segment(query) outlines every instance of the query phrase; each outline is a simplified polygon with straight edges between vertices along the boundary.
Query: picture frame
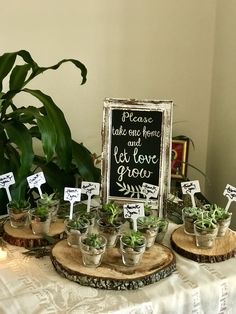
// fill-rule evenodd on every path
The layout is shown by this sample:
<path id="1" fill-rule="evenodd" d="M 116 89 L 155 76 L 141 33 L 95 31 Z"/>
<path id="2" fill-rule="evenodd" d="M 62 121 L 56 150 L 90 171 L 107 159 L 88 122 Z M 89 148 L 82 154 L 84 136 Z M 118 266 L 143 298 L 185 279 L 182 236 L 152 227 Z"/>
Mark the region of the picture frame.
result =
<path id="1" fill-rule="evenodd" d="M 151 199 L 158 209 L 160 216 L 165 216 L 166 212 L 163 212 L 163 203 L 167 199 L 170 188 L 171 146 L 171 134 L 173 102 L 169 101 L 142 100 L 126 99 L 118 99 L 106 98 L 104 102 L 103 115 L 102 140 L 102 180 L 101 189 L 103 202 L 115 201 L 122 204 L 133 202 L 145 202 L 146 199 L 142 193 L 142 186 L 143 182 L 159 186 L 159 194 L 158 199 Z"/>
<path id="2" fill-rule="evenodd" d="M 172 139 L 171 163 L 171 178 L 180 179 L 185 179 L 187 176 L 187 165 L 188 157 L 189 143 L 189 139 Z"/>

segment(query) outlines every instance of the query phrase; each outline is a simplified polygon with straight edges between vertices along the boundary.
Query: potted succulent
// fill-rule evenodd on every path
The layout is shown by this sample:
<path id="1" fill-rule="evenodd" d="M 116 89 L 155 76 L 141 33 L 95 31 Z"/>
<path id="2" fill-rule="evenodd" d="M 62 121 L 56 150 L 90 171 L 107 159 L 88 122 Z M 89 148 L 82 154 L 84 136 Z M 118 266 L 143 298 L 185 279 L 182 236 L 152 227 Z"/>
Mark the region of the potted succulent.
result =
<path id="1" fill-rule="evenodd" d="M 146 240 L 146 249 L 148 249 L 152 247 L 155 242 L 158 230 L 158 223 L 159 219 L 157 216 L 151 215 L 149 216 L 139 217 L 137 220 L 137 229 L 145 236 Z"/>
<path id="2" fill-rule="evenodd" d="M 34 209 L 30 211 L 30 220 L 33 234 L 38 235 L 48 234 L 50 229 L 51 220 L 51 216 L 50 211 L 47 206 L 39 206 Z"/>
<path id="3" fill-rule="evenodd" d="M 134 266 L 138 264 L 141 260 L 146 247 L 146 238 L 138 231 L 130 230 L 122 235 L 120 241 L 120 247 L 122 258 L 124 265 L 129 266 Z"/>
<path id="4" fill-rule="evenodd" d="M 97 267 L 101 264 L 102 258 L 103 255 L 106 249 L 106 245 L 107 241 L 105 237 L 103 235 L 94 233 L 89 233 L 81 236 L 79 240 L 82 259 L 83 264 L 88 267 Z"/>
<path id="5" fill-rule="evenodd" d="M 167 219 L 163 218 L 159 218 L 158 221 L 158 230 L 155 241 L 158 243 L 162 243 L 163 240 L 168 229 L 168 227 L 169 223 Z"/>
<path id="6" fill-rule="evenodd" d="M 71 63 L 80 71 L 82 78 L 82 84 L 86 83 L 87 75 L 87 70 L 84 64 L 75 59 L 64 59 L 51 66 L 45 67 L 39 66 L 34 60 L 29 52 L 25 50 L 20 50 L 15 52 L 5 53 L 0 56 L 0 135 L 1 151 L 0 174 L 13 170 L 15 177 L 15 184 L 11 186 L 11 194 L 13 199 L 25 199 L 29 189 L 26 178 L 31 175 L 40 168 L 44 173 L 46 180 L 44 188 L 47 193 L 57 190 L 62 197 L 65 186 L 75 186 L 76 182 L 80 183 L 83 180 L 99 182 L 100 178 L 100 169 L 95 166 L 92 153 L 82 144 L 75 142 L 72 138 L 70 129 L 63 113 L 50 96 L 37 89 L 32 89 L 28 86 L 39 75 L 51 70 L 57 70 L 63 63 Z M 4 214 L 6 210 L 7 199 L 3 189 L 0 189 L 0 200 L 1 208 L 0 214 Z M 29 99 L 24 105 L 17 103 L 21 94 L 27 94 L 29 98 L 33 98 L 34 102 Z M 37 146 L 33 145 L 35 141 L 41 144 L 42 150 L 42 154 L 38 154 Z M 32 103 L 37 101 L 37 106 L 32 106 Z M 35 192 L 30 190 L 30 193 Z"/>
<path id="7" fill-rule="evenodd" d="M 200 208 L 196 207 L 184 207 L 182 210 L 182 217 L 184 228 L 185 233 L 190 234 L 194 234 L 194 223 L 201 214 L 204 211 Z"/>
<path id="8" fill-rule="evenodd" d="M 48 207 L 48 208 L 51 213 L 51 222 L 55 222 L 57 219 L 57 213 L 59 208 L 60 202 L 60 200 L 57 194 L 55 193 L 47 194 L 49 193 L 43 193 L 41 197 L 37 201 L 37 205 L 40 206 L 44 206 Z"/>
<path id="9" fill-rule="evenodd" d="M 69 246 L 74 247 L 79 247 L 79 239 L 82 234 L 87 233 L 89 225 L 89 220 L 84 217 L 80 216 L 75 216 L 71 219 L 66 219 L 65 222 L 65 231 L 67 235 L 67 242 Z"/>
<path id="10" fill-rule="evenodd" d="M 105 204 L 104 204 L 98 213 L 100 218 L 97 220 L 97 224 L 99 232 L 100 233 L 106 237 L 107 241 L 107 247 L 113 247 L 116 245 L 117 241 L 123 221 L 121 218 L 121 211 L 122 213 L 121 207 L 117 204 L 113 202 L 109 202 Z"/>
<path id="11" fill-rule="evenodd" d="M 213 205 L 211 205 L 209 209 L 210 209 L 211 216 L 214 218 L 218 225 L 218 232 L 217 236 L 220 237 L 224 236 L 229 227 L 230 223 L 231 223 L 232 213 L 228 212 L 225 208 L 221 208 L 215 204 Z"/>
<path id="12" fill-rule="evenodd" d="M 152 206 L 149 204 L 145 203 L 144 206 L 144 212 L 145 216 L 150 216 L 152 213 Z"/>
<path id="13" fill-rule="evenodd" d="M 214 219 L 209 217 L 201 217 L 203 218 L 198 217 L 198 218 L 194 223 L 194 230 L 196 241 L 196 245 L 201 248 L 211 248 L 214 246 L 216 235 L 217 237 L 218 230 L 218 226 Z"/>
<path id="14" fill-rule="evenodd" d="M 11 200 L 7 205 L 8 214 L 10 219 L 10 225 L 14 228 L 22 228 L 26 226 L 28 222 L 28 218 L 30 207 L 31 206 L 29 200 L 21 200 L 17 201 L 15 200 Z"/>

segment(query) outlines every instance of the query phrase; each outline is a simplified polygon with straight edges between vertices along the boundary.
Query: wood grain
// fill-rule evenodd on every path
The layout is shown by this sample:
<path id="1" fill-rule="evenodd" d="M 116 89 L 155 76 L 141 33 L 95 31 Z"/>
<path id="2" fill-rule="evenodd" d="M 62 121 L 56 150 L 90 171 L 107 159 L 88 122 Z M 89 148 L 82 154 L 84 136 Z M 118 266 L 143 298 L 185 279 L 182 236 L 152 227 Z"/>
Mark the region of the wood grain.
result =
<path id="1" fill-rule="evenodd" d="M 54 266 L 59 273 L 68 279 L 83 285 L 104 289 L 123 290 L 137 289 L 138 288 L 158 281 L 170 275 L 176 269 L 175 257 L 170 249 L 160 244 L 156 244 L 144 253 L 141 263 L 137 266 L 133 267 L 128 267 L 123 265 L 121 255 L 118 248 L 109 248 L 105 253 L 101 265 L 96 268 L 90 268 L 83 266 L 81 254 L 79 249 L 69 247 L 65 239 L 55 244 L 51 252 L 51 259 Z"/>
<path id="2" fill-rule="evenodd" d="M 11 227 L 10 222 L 8 221 L 4 224 L 3 229 L 3 236 L 4 240 L 13 245 L 28 248 L 39 247 L 44 246 L 49 244 L 47 240 L 42 236 L 36 235 L 33 234 L 31 229 L 29 225 L 23 228 L 15 228 Z M 58 219 L 57 221 L 52 223 L 50 227 L 50 231 L 48 235 L 55 238 L 56 239 L 62 239 L 64 235 L 64 230 L 65 230 L 63 221 Z"/>
<path id="3" fill-rule="evenodd" d="M 186 234 L 184 231 L 183 225 L 174 231 L 171 236 L 171 243 L 172 247 L 176 252 L 185 257 L 192 260 L 196 261 L 200 263 L 212 263 L 224 261 L 236 255 L 236 235 L 234 231 L 228 229 L 225 236 L 216 238 L 214 247 L 207 249 L 200 248 L 196 246 L 195 239 L 193 235 Z"/>

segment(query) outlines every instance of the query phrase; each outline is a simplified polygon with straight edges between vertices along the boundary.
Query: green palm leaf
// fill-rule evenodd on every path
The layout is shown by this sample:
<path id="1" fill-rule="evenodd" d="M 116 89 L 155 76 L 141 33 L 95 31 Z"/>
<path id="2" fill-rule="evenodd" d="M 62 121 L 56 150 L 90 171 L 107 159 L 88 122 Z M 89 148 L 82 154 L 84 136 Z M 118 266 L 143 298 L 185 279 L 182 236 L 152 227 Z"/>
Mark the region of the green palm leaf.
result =
<path id="1" fill-rule="evenodd" d="M 83 145 L 78 143 L 74 141 L 72 141 L 73 155 L 73 161 L 74 161 L 83 180 L 94 182 L 99 182 L 100 180 L 100 169 L 96 168 L 94 165 L 93 160 L 91 154 L 88 149 L 83 146 Z"/>
<path id="2" fill-rule="evenodd" d="M 43 93 L 39 90 L 24 89 L 22 90 L 34 96 L 39 99 L 44 106 L 46 110 L 47 115 L 50 125 L 47 124 L 48 129 L 49 133 L 53 132 L 53 128 L 55 128 L 56 135 L 55 146 L 55 151 L 58 156 L 58 160 L 59 166 L 63 169 L 68 169 L 71 163 L 72 156 L 72 152 L 71 135 L 69 127 L 66 121 L 63 113 L 56 105 L 53 101 L 51 97 Z M 52 141 L 47 141 L 46 136 L 41 140 L 44 140 L 43 145 L 46 151 L 49 152 L 51 148 L 50 147 Z M 41 122 L 41 128 L 43 125 Z"/>

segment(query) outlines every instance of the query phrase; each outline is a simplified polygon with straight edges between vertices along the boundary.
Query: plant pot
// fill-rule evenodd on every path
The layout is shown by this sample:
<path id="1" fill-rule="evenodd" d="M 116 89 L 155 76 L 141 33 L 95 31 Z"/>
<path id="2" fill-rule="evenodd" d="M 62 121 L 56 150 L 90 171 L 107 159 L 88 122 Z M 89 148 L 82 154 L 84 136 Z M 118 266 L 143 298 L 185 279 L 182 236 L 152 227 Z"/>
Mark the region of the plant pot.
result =
<path id="1" fill-rule="evenodd" d="M 161 244 L 162 243 L 165 236 L 167 232 L 169 223 L 168 222 L 166 219 L 165 222 L 162 226 L 159 226 L 155 241 L 156 241 L 156 242 Z"/>
<path id="2" fill-rule="evenodd" d="M 84 243 L 85 240 L 88 236 L 85 234 L 80 237 L 79 242 L 82 257 L 82 261 L 85 267 L 98 267 L 101 263 L 103 255 L 106 249 L 106 245 L 107 241 L 105 237 L 102 235 L 98 235 L 99 238 L 101 242 L 101 244 L 99 248 L 95 248 L 88 245 Z"/>
<path id="3" fill-rule="evenodd" d="M 79 247 L 79 240 L 82 234 L 86 234 L 88 231 L 89 226 L 89 222 L 87 219 L 83 218 L 83 222 L 84 222 L 83 226 L 75 226 L 77 225 L 73 224 L 73 220 L 68 220 L 70 219 L 65 220 L 65 231 L 67 235 L 67 242 L 69 246 L 74 247 Z"/>
<path id="4" fill-rule="evenodd" d="M 229 217 L 225 219 L 221 220 L 219 220 L 217 221 L 218 225 L 218 230 L 217 237 L 221 237 L 225 236 L 226 233 L 228 229 L 231 222 L 232 214 L 233 213 L 229 213 Z"/>
<path id="5" fill-rule="evenodd" d="M 122 257 L 122 261 L 124 265 L 129 266 L 134 266 L 140 263 L 144 252 L 145 252 L 146 246 L 146 239 L 143 235 L 143 238 L 144 244 L 133 248 L 129 246 L 125 243 L 122 241 L 122 237 L 121 236 L 120 243 L 120 248 Z"/>
<path id="6" fill-rule="evenodd" d="M 194 233 L 194 223 L 196 220 L 196 218 L 190 217 L 183 212 L 182 214 L 182 218 L 184 227 L 184 231 L 186 234 L 190 234 L 193 235 Z"/>
<path id="7" fill-rule="evenodd" d="M 44 216 L 43 218 L 35 214 L 33 210 L 30 214 L 30 218 L 31 226 L 33 234 L 38 235 L 48 234 L 50 230 L 51 219 L 51 215 L 49 213 L 48 216 L 45 218 Z"/>
<path id="8" fill-rule="evenodd" d="M 115 247 L 117 243 L 118 238 L 120 234 L 120 231 L 122 224 L 121 222 L 117 222 L 113 224 L 110 224 L 106 222 L 106 221 L 102 219 L 98 219 L 97 224 L 99 233 L 104 236 L 107 240 L 107 245 L 106 243 L 107 248 Z"/>
<path id="9" fill-rule="evenodd" d="M 211 248 L 213 247 L 215 243 L 215 239 L 217 235 L 218 231 L 218 227 L 217 224 L 215 228 L 207 228 L 203 229 L 197 225 L 197 220 L 194 224 L 194 232 L 195 236 L 196 246 L 200 248 Z"/>
<path id="10" fill-rule="evenodd" d="M 158 231 L 158 227 L 143 228 L 139 228 L 138 226 L 138 232 L 139 230 L 141 234 L 142 232 L 142 234 L 146 239 L 146 249 L 148 249 L 152 247 L 154 245 Z"/>
<path id="11" fill-rule="evenodd" d="M 8 203 L 7 205 L 7 210 L 9 215 L 10 223 L 11 227 L 16 228 L 22 228 L 28 225 L 30 205 L 27 208 L 17 209 L 13 207 L 11 207 Z"/>
<path id="12" fill-rule="evenodd" d="M 60 200 L 58 199 L 59 200 L 54 200 L 49 204 L 45 204 L 44 200 L 43 199 L 39 199 L 37 202 L 37 206 L 39 206 L 46 205 L 48 208 L 51 214 L 51 222 L 55 222 L 57 219 L 57 215 L 59 208 L 60 204 Z"/>

